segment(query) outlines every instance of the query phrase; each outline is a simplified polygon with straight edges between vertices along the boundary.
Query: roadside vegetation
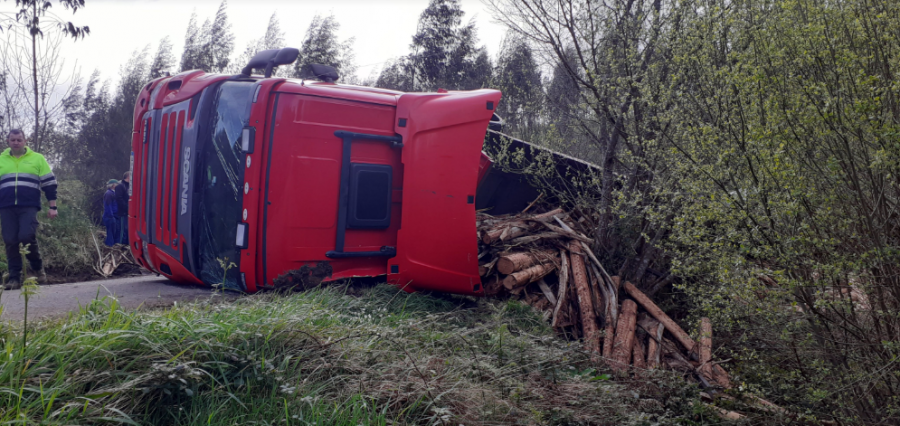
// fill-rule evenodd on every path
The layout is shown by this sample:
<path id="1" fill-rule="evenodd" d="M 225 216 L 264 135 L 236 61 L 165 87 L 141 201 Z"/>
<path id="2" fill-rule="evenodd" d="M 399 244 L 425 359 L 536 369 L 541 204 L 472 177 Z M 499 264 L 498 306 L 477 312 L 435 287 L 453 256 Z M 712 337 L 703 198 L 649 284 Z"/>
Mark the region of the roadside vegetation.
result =
<path id="1" fill-rule="evenodd" d="M 326 425 L 591 424 L 595 425 L 716 424 L 718 417 L 701 409 L 697 388 L 670 373 L 654 371 L 654 380 L 616 381 L 605 368 L 592 365 L 578 343 L 559 339 L 531 308 L 520 303 L 407 294 L 389 286 L 341 285 L 285 295 L 271 294 L 234 299 L 212 296 L 210 300 L 165 310 L 124 312 L 113 299 L 98 300 L 65 319 L 29 326 L 27 346 L 23 346 L 21 324 L 5 323 L 0 330 L 4 361 L 0 364 L 0 422 L 28 424 L 189 424 Z"/>

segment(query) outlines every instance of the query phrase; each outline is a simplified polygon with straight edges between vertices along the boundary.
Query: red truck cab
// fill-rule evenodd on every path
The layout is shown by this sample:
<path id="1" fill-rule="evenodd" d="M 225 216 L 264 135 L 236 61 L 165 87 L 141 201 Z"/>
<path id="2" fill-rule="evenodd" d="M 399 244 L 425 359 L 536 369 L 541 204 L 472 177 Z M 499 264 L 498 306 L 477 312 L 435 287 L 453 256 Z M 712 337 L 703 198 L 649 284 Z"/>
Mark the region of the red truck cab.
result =
<path id="1" fill-rule="evenodd" d="M 387 276 L 388 281 L 408 290 L 433 290 L 473 295 L 483 294 L 478 269 L 475 206 L 476 189 L 491 161 L 481 152 L 486 130 L 501 95 L 497 90 L 436 93 L 407 93 L 319 81 L 241 75 L 231 76 L 190 71 L 148 82 L 136 100 L 132 146 L 132 195 L 129 208 L 130 249 L 142 266 L 177 282 L 212 285 L 249 292 L 273 286 L 273 281 L 285 272 L 325 261 L 332 267 L 330 280 L 359 276 Z"/>

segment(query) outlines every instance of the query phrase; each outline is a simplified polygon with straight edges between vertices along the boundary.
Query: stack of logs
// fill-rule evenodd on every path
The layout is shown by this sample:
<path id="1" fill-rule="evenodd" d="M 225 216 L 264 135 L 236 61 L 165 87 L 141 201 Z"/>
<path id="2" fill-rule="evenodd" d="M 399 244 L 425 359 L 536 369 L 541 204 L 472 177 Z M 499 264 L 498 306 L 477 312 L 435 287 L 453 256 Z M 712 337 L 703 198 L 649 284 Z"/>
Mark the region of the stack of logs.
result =
<path id="1" fill-rule="evenodd" d="M 477 224 L 479 240 L 479 269 L 486 295 L 516 297 L 544 313 L 545 318 L 557 330 L 583 340 L 594 361 L 604 361 L 616 372 L 627 374 L 630 367 L 636 378 L 648 370 L 664 368 L 682 372 L 698 381 L 707 391 L 701 393 L 704 405 L 718 399 L 732 401 L 736 399 L 718 391 L 732 388 L 727 372 L 712 359 L 712 324 L 708 318 L 701 318 L 699 343 L 695 340 L 636 286 L 609 275 L 591 249 L 593 240 L 586 236 L 594 226 L 587 217 L 576 218 L 560 208 L 540 214 L 521 213 L 513 216 L 494 216 L 478 213 Z M 745 394 L 740 402 L 750 409 L 797 419 L 797 415 L 759 397 Z M 727 420 L 743 419 L 743 414 L 710 405 L 711 410 Z M 813 424 L 831 425 L 836 423 L 819 420 Z"/>
<path id="2" fill-rule="evenodd" d="M 545 213 L 495 217 L 484 214 L 478 216 L 480 271 L 487 295 L 509 294 L 542 311 L 553 327 L 583 340 L 587 349 L 598 362 L 601 357 L 616 371 L 625 372 L 632 366 L 638 376 L 644 370 L 663 367 L 691 373 L 706 387 L 727 388 L 731 386 L 726 371 L 712 360 L 712 327 L 709 319 L 703 318 L 700 342 L 696 342 L 637 287 L 608 274 L 591 249 L 592 240 L 586 236 L 585 219 L 577 219 L 559 208 Z M 623 289 L 628 298 L 619 297 Z"/>

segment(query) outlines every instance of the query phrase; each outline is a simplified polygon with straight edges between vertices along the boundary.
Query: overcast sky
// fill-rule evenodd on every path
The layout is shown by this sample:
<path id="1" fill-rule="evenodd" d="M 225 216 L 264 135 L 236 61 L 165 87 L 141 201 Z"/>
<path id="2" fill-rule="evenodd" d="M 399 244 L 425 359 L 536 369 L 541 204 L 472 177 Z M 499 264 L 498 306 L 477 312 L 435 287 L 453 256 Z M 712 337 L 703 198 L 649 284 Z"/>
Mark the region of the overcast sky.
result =
<path id="1" fill-rule="evenodd" d="M 277 13 L 288 46 L 298 47 L 314 15 L 334 14 L 341 26 L 339 34 L 341 39 L 355 37 L 354 48 L 359 77 L 367 77 L 373 70 L 378 71 L 385 60 L 409 53 L 409 46 L 420 14 L 428 4 L 426 0 L 228 0 L 227 11 L 235 38 L 234 56 L 243 51 L 248 42 L 263 36 L 272 13 Z M 89 25 L 92 34 L 78 42 L 66 41 L 64 52 L 67 68 L 77 64 L 85 80 L 94 69 L 99 69 L 104 79 L 115 80 L 120 66 L 126 62 L 134 50 L 141 49 L 149 44 L 152 56 L 163 37 L 168 36 L 173 44 L 173 54 L 180 59 L 187 25 L 192 11 L 196 10 L 199 26 L 205 19 L 214 17 L 221 0 L 88 0 L 85 7 L 73 15 L 55 4 L 53 10 L 57 15 L 78 25 Z M 475 19 L 480 43 L 486 46 L 492 56 L 496 55 L 506 29 L 494 22 L 480 0 L 461 0 L 465 12 L 464 21 Z M 14 1 L 0 1 L 0 11 L 9 12 L 14 11 Z"/>

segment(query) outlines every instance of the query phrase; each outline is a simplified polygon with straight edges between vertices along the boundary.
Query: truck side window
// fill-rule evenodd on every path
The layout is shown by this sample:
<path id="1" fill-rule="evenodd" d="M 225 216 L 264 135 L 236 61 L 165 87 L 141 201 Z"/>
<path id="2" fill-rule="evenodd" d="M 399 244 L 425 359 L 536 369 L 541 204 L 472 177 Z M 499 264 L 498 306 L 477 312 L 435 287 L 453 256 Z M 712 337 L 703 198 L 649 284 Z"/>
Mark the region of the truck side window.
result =
<path id="1" fill-rule="evenodd" d="M 391 211 L 392 181 L 392 167 L 388 165 L 356 163 L 352 163 L 350 167 L 350 186 L 347 228 L 368 229 L 381 229 L 390 227 Z"/>

